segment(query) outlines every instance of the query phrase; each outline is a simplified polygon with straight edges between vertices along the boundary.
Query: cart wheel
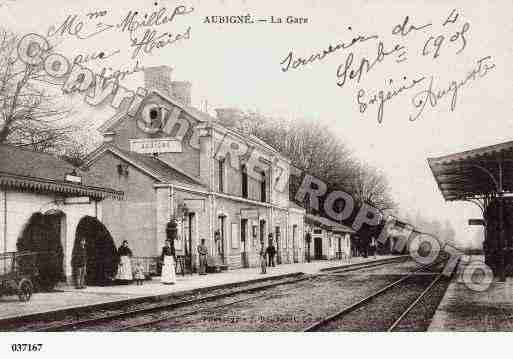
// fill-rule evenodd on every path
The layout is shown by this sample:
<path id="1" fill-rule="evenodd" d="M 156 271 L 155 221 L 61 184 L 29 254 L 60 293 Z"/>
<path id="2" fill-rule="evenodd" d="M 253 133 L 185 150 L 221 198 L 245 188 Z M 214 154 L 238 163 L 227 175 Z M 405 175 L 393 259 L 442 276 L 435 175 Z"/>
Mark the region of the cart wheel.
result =
<path id="1" fill-rule="evenodd" d="M 18 296 L 20 300 L 21 301 L 26 302 L 30 300 L 33 290 L 33 286 L 30 280 L 26 279 L 22 279 L 19 284 L 18 287 Z"/>

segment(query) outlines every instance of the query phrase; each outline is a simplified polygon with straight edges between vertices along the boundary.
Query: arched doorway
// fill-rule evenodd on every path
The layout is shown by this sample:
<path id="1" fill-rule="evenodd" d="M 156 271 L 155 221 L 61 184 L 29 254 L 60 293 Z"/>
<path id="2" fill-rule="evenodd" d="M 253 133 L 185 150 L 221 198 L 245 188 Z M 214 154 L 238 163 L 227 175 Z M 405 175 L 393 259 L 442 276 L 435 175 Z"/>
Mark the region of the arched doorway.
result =
<path id="1" fill-rule="evenodd" d="M 117 257 L 117 251 L 112 237 L 107 229 L 97 218 L 89 216 L 84 216 L 80 221 L 77 227 L 74 246 L 72 255 L 75 255 L 78 244 L 79 238 L 86 238 L 87 265 L 86 280 L 86 285 L 107 285 L 111 283 L 116 271 L 118 258 Z"/>
<path id="2" fill-rule="evenodd" d="M 17 241 L 17 251 L 26 251 L 37 252 L 36 263 L 38 271 L 38 284 L 42 289 L 49 290 L 53 289 L 56 283 L 65 279 L 63 267 L 63 253 L 62 238 L 65 232 L 65 214 L 61 211 L 52 211 L 45 214 L 38 212 L 34 213 L 29 219 Z"/>

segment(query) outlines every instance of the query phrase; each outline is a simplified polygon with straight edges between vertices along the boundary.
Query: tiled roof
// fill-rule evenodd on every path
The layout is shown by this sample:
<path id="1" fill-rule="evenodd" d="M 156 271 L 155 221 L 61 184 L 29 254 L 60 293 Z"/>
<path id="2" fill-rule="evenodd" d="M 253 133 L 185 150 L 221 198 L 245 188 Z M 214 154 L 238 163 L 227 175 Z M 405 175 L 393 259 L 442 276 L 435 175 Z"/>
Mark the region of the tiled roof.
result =
<path id="1" fill-rule="evenodd" d="M 102 145 L 90 154 L 85 160 L 84 169 L 88 168 L 100 157 L 103 152 L 108 151 L 120 158 L 128 162 L 142 170 L 159 182 L 165 184 L 173 184 L 187 186 L 193 189 L 203 190 L 207 189 L 206 185 L 199 179 L 194 177 L 175 167 L 151 155 L 143 154 L 131 151 L 121 149 L 118 147 L 107 143 Z"/>
<path id="2" fill-rule="evenodd" d="M 171 104 L 180 108 L 193 117 L 201 123 L 211 122 L 216 120 L 211 115 L 205 112 L 199 110 L 194 107 L 187 105 L 183 103 L 179 100 L 173 97 L 173 98 L 170 97 L 157 90 L 152 90 L 148 96 L 152 93 L 156 94 L 163 98 Z M 119 122 L 123 121 L 128 116 L 126 112 L 129 106 L 121 108 L 108 120 L 99 127 L 98 130 L 103 133 L 110 132 L 114 130 Z"/>
<path id="3" fill-rule="evenodd" d="M 252 141 L 267 149 L 282 155 L 282 157 L 286 157 L 265 141 L 254 135 L 246 133 L 237 128 L 224 126 L 219 120 L 208 113 L 200 110 L 192 106 L 185 104 L 178 99 L 169 96 L 157 90 L 152 90 L 148 96 L 152 93 L 155 93 L 173 105 L 180 108 L 198 121 L 199 121 L 198 128 L 206 127 L 214 125 L 222 127 L 226 130 L 231 131 Z M 127 113 L 129 105 L 125 105 L 119 108 L 117 112 L 109 119 L 99 126 L 98 131 L 105 134 L 114 131 L 119 123 L 131 117 Z"/>
<path id="4" fill-rule="evenodd" d="M 71 173 L 75 168 L 74 166 L 52 154 L 31 151 L 8 145 L 0 145 L 0 171 L 23 176 L 55 180 L 64 180 L 66 174 Z"/>
<path id="5" fill-rule="evenodd" d="M 332 231 L 336 232 L 349 233 L 354 233 L 356 232 L 352 229 L 348 227 L 329 219 L 325 217 L 317 216 L 310 214 L 306 214 L 306 218 L 307 222 L 312 222 L 323 227 L 325 227 Z"/>
<path id="6" fill-rule="evenodd" d="M 288 206 L 289 208 L 299 210 L 304 211 L 307 210 L 303 207 L 294 202 L 295 201 L 289 200 L 289 206 Z"/>
<path id="7" fill-rule="evenodd" d="M 116 191 L 108 188 L 87 186 L 87 183 L 79 184 L 65 181 L 65 176 L 74 172 L 80 176 L 81 174 L 74 166 L 52 154 L 31 151 L 8 145 L 0 145 L 0 185 L 4 187 L 41 193 L 58 193 L 66 195 L 81 196 L 91 196 L 95 198 L 104 198 L 108 196 L 119 198 L 123 197 L 123 192 Z"/>
<path id="8" fill-rule="evenodd" d="M 199 180 L 192 177 L 179 171 L 166 163 L 151 155 L 147 155 L 121 149 L 117 148 L 115 149 L 120 152 L 135 162 L 139 163 L 141 165 L 157 175 L 160 181 L 165 183 L 168 182 L 179 182 L 184 184 L 193 185 L 203 185 Z"/>

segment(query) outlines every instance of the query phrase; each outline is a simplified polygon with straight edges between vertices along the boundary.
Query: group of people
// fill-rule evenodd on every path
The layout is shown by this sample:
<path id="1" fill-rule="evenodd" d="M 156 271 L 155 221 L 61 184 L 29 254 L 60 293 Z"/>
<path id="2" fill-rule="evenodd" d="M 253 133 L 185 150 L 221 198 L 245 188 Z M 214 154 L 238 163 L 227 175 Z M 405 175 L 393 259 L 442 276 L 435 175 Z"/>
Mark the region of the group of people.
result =
<path id="1" fill-rule="evenodd" d="M 117 251 L 118 264 L 116 274 L 114 278 L 117 282 L 124 283 L 130 283 L 135 280 L 137 285 L 142 285 L 145 278 L 145 273 L 141 261 L 136 261 L 132 267 L 132 260 L 133 254 L 131 249 L 129 248 L 128 241 L 124 240 Z M 166 240 L 165 244 L 162 250 L 160 259 L 162 264 L 161 281 L 164 284 L 176 284 L 176 263 L 174 250 L 170 240 Z M 86 269 L 87 261 L 86 241 L 84 237 L 79 240 L 79 245 L 72 259 L 72 264 L 75 269 L 75 287 L 79 289 L 85 288 Z M 276 249 L 270 239 L 268 248 L 260 252 L 262 273 L 266 273 L 266 266 L 274 267 L 275 263 Z M 208 248 L 205 244 L 205 239 L 201 238 L 201 243 L 197 246 L 197 250 L 199 258 L 199 264 L 198 271 L 199 275 L 205 275 L 207 271 Z"/>
<path id="2" fill-rule="evenodd" d="M 133 254 L 131 250 L 128 245 L 128 241 L 124 240 L 119 248 L 117 252 L 119 257 L 119 262 L 115 279 L 120 282 L 125 283 L 129 283 L 135 280 L 137 285 L 142 285 L 145 278 L 144 269 L 141 262 L 139 261 L 136 262 L 134 268 L 132 268 L 132 259 Z"/>
<path id="3" fill-rule="evenodd" d="M 162 249 L 161 257 L 162 269 L 161 278 L 161 282 L 165 284 L 174 284 L 176 280 L 175 256 L 174 249 L 171 245 L 171 241 L 166 239 L 165 245 Z M 197 250 L 199 257 L 199 266 L 198 271 L 199 275 L 206 275 L 208 249 L 205 244 L 205 240 L 206 239 L 202 238 L 200 243 L 197 248 Z"/>
<path id="4" fill-rule="evenodd" d="M 124 240 L 117 251 L 117 257 L 119 261 L 116 274 L 114 278 L 117 281 L 123 283 L 129 283 L 135 280 L 137 285 L 142 285 L 145 278 L 144 269 L 141 262 L 137 261 L 132 269 L 131 259 L 133 254 L 128 245 L 128 241 Z M 72 267 L 74 268 L 75 280 L 75 287 L 78 289 L 86 288 L 87 259 L 86 238 L 79 238 L 78 245 L 72 258 Z"/>

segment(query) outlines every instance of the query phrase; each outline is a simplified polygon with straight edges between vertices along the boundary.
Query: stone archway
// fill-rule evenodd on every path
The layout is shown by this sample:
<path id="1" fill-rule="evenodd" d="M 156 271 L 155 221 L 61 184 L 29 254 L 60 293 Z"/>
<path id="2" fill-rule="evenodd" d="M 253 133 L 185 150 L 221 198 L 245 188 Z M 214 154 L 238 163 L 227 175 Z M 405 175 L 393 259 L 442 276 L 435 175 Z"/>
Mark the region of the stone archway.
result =
<path id="1" fill-rule="evenodd" d="M 72 256 L 75 255 L 78 244 L 79 238 L 86 238 L 87 265 L 86 280 L 86 285 L 107 285 L 111 284 L 116 272 L 118 261 L 116 248 L 112 237 L 104 224 L 94 217 L 86 216 L 80 220 L 76 229 L 75 241 Z"/>
<path id="2" fill-rule="evenodd" d="M 64 255 L 62 238 L 65 237 L 65 229 L 66 217 L 63 211 L 55 210 L 44 214 L 40 212 L 34 212 L 27 222 L 17 242 L 17 251 L 25 251 L 36 252 L 36 266 L 38 270 L 37 283 L 42 289 L 49 290 L 53 289 L 56 283 L 65 279 L 64 268 Z"/>

